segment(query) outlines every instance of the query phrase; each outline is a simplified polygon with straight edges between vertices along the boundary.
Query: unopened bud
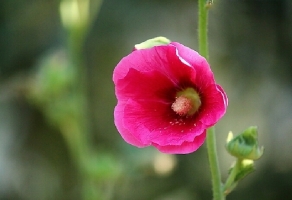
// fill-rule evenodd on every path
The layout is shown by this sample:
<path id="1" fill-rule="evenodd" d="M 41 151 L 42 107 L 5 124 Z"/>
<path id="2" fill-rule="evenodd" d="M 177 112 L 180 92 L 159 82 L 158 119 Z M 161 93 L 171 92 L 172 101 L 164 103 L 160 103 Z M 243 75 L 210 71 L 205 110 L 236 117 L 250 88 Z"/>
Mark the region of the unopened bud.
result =
<path id="1" fill-rule="evenodd" d="M 240 159 L 245 159 L 254 160 L 258 159 L 262 156 L 264 149 L 263 147 L 259 147 L 258 144 L 258 138 L 257 127 L 253 126 L 250 127 L 240 134 L 234 138 L 232 132 L 229 133 L 227 140 L 226 148 L 229 153 L 234 156 Z"/>
<path id="2" fill-rule="evenodd" d="M 137 44 L 136 43 L 135 48 L 134 50 L 138 50 L 143 49 L 151 48 L 155 46 L 166 45 L 170 43 L 171 41 L 168 39 L 164 37 L 157 37 L 152 39 L 146 40 L 146 41 L 139 44 Z"/>

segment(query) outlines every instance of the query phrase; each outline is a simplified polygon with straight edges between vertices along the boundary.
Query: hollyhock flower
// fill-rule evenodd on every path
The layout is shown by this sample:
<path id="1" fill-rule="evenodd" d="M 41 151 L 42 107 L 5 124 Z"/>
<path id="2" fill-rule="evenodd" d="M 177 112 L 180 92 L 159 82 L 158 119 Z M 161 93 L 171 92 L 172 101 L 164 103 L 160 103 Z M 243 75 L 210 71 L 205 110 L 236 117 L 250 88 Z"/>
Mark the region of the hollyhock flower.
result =
<path id="1" fill-rule="evenodd" d="M 151 145 L 155 147 L 160 151 L 166 153 L 181 154 L 185 154 L 193 152 L 199 148 L 204 142 L 206 135 L 206 129 L 212 126 L 225 114 L 227 106 L 227 96 L 221 87 L 215 83 L 213 74 L 205 58 L 201 56 L 195 51 L 181 44 L 174 42 L 168 44 L 151 47 L 151 48 L 135 50 L 120 61 L 114 70 L 113 79 L 115 86 L 115 92 L 118 102 L 114 111 L 115 124 L 119 132 L 125 141 L 137 147 L 145 147 Z"/>

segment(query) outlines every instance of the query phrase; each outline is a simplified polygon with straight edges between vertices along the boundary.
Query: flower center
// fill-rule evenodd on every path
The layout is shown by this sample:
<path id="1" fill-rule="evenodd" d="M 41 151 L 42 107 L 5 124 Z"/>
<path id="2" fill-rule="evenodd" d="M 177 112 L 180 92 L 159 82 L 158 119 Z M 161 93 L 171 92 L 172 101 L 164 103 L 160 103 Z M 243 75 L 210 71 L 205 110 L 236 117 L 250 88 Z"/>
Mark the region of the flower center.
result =
<path id="1" fill-rule="evenodd" d="M 175 101 L 172 103 L 171 107 L 173 111 L 177 114 L 181 116 L 190 116 L 196 113 L 199 109 L 201 105 L 201 100 L 199 94 L 192 88 L 187 88 L 183 90 L 178 92 L 177 93 Z"/>

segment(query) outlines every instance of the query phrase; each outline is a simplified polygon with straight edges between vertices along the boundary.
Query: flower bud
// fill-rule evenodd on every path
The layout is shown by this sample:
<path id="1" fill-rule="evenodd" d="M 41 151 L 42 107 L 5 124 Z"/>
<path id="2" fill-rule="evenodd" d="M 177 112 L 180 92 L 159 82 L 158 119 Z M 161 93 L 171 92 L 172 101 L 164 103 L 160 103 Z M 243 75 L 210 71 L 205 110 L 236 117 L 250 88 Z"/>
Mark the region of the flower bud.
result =
<path id="1" fill-rule="evenodd" d="M 253 126 L 251 126 L 243 132 L 237 136 L 233 138 L 233 135 L 231 131 L 229 134 L 227 140 L 226 148 L 229 153 L 234 156 L 240 159 L 245 159 L 254 160 L 258 159 L 262 156 L 264 148 L 258 146 L 258 138 L 257 127 Z"/>
<path id="2" fill-rule="evenodd" d="M 146 41 L 139 44 L 136 44 L 135 46 L 135 50 L 146 49 L 156 46 L 165 45 L 169 44 L 171 41 L 168 39 L 164 37 L 160 36 L 161 37 L 157 37 L 147 40 Z"/>

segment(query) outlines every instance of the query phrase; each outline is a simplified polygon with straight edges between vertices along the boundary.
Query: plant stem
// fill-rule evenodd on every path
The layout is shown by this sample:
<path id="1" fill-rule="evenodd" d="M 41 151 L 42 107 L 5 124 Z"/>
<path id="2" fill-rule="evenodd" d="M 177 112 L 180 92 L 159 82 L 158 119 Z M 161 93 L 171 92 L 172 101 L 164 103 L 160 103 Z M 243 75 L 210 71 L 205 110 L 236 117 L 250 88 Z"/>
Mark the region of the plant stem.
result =
<path id="1" fill-rule="evenodd" d="M 207 149 L 209 161 L 210 168 L 211 172 L 212 180 L 213 199 L 216 200 L 225 200 L 225 198 L 222 190 L 221 175 L 219 167 L 218 157 L 217 155 L 216 144 L 215 131 L 215 127 L 213 126 L 207 130 Z"/>
<path id="2" fill-rule="evenodd" d="M 88 0 L 62 0 L 60 6 L 60 14 L 66 19 L 71 16 L 70 20 L 63 20 L 63 26 L 67 33 L 67 50 L 69 57 L 70 66 L 74 74 L 74 79 L 71 83 L 71 95 L 74 102 L 74 109 L 69 119 L 66 120 L 65 128 L 62 129 L 63 134 L 66 142 L 72 155 L 72 159 L 76 162 L 80 175 L 82 188 L 81 195 L 81 200 L 92 200 L 101 199 L 102 194 L 98 190 L 95 185 L 98 181 L 96 177 L 96 172 L 92 170 L 88 170 L 92 166 L 89 166 L 93 157 L 89 136 L 90 132 L 87 119 L 88 118 L 87 80 L 83 53 L 84 41 L 95 17 L 100 9 L 102 0 L 94 0 L 96 1 Z M 76 19 L 66 12 L 72 8 L 79 20 Z M 68 128 L 68 121 L 70 121 L 70 127 Z"/>
<path id="3" fill-rule="evenodd" d="M 223 193 L 221 180 L 221 176 L 220 172 L 218 159 L 216 145 L 215 131 L 215 127 L 213 126 L 207 130 L 207 148 L 210 167 L 212 179 L 213 197 L 214 200 L 225 200 L 225 197 Z M 206 6 L 206 0 L 200 0 L 198 1 L 199 5 L 199 22 L 198 29 L 199 49 L 199 53 L 203 56 L 208 60 L 209 59 L 208 44 L 208 9 Z"/>
<path id="4" fill-rule="evenodd" d="M 233 167 L 227 179 L 223 189 L 225 195 L 229 194 L 232 190 L 233 188 L 234 190 L 234 181 L 238 172 L 240 165 L 242 161 L 241 159 L 237 158 L 236 162 Z"/>
<path id="5" fill-rule="evenodd" d="M 206 0 L 200 0 L 198 1 L 199 5 L 199 13 L 198 26 L 199 52 L 200 54 L 208 60 L 209 59 L 208 44 L 208 10 L 206 6 Z"/>

